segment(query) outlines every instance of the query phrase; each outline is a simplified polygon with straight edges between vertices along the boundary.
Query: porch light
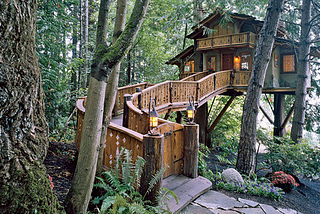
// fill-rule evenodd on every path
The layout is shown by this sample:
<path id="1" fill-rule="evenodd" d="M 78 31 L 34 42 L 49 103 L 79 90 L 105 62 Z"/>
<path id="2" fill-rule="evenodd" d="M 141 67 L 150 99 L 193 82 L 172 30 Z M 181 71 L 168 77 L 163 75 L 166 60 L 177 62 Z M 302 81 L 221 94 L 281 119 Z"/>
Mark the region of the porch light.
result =
<path id="1" fill-rule="evenodd" d="M 194 98 L 191 94 L 189 97 L 189 105 L 186 110 L 187 112 L 188 123 L 191 124 L 195 123 L 194 122 L 194 116 L 195 112 L 194 103 Z"/>
<path id="2" fill-rule="evenodd" d="M 155 98 L 151 98 L 149 104 L 149 131 L 149 135 L 159 135 L 159 133 L 157 133 L 158 119 L 159 115 L 157 111 L 155 109 L 156 105 L 156 101 Z M 151 109 L 152 107 L 152 110 L 150 110 Z"/>
<path id="3" fill-rule="evenodd" d="M 239 62 L 240 61 L 240 57 L 239 56 L 235 56 L 234 60 L 235 62 Z"/>

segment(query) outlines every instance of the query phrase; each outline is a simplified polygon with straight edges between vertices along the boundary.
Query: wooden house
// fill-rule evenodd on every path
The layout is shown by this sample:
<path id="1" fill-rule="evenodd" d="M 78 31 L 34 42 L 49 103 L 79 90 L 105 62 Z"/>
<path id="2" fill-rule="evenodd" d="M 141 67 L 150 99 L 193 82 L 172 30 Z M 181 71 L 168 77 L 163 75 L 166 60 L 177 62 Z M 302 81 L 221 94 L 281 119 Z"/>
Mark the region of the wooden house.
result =
<path id="1" fill-rule="evenodd" d="M 167 64 L 178 65 L 180 72 L 180 79 L 199 72 L 217 72 L 221 71 L 232 70 L 234 75 L 241 75 L 249 79 L 252 68 L 252 64 L 255 51 L 258 41 L 258 37 L 263 25 L 263 21 L 260 21 L 251 16 L 235 13 L 230 14 L 231 19 L 225 20 L 218 11 L 199 22 L 196 26 L 192 27 L 192 32 L 186 37 L 193 40 L 195 43 L 167 62 Z M 280 24 L 277 30 L 276 36 L 272 51 L 271 57 L 266 74 L 263 89 L 263 93 L 274 94 L 274 120 L 261 108 L 262 111 L 274 126 L 274 134 L 281 136 L 285 133 L 284 128 L 290 117 L 293 111 L 290 111 L 289 115 L 285 115 L 285 109 L 284 94 L 295 94 L 297 75 L 297 54 L 299 50 L 298 45 L 288 37 L 285 28 Z M 207 122 L 201 126 L 203 119 L 198 121 L 200 128 L 200 141 L 209 141 L 208 133 L 212 131 L 214 127 L 207 127 Z M 245 92 L 247 87 L 238 87 L 235 83 L 231 91 L 226 95 L 232 95 L 234 91 L 241 92 Z M 204 117 L 208 113 L 202 111 L 207 111 L 207 106 L 203 105 L 203 110 L 199 110 L 200 118 Z M 311 78 L 309 75 L 308 82 L 308 87 L 311 87 Z M 214 121 L 215 126 L 218 121 Z M 222 110 L 221 115 L 224 115 Z"/>
<path id="2" fill-rule="evenodd" d="M 225 22 L 221 21 L 222 17 L 219 12 L 211 15 L 199 22 L 199 24 L 193 27 L 193 32 L 186 37 L 194 40 L 194 45 L 189 47 L 171 60 L 166 63 L 179 66 L 181 79 L 197 72 L 210 71 L 214 71 L 234 70 L 237 72 L 246 72 L 251 71 L 254 52 L 258 41 L 258 35 L 264 23 L 251 16 L 236 13 L 230 14 L 232 21 Z M 293 41 L 288 39 L 285 28 L 281 26 L 278 29 L 269 65 L 267 71 L 264 84 L 264 89 L 268 89 L 274 91 L 294 91 L 296 84 L 296 56 L 297 50 Z"/>

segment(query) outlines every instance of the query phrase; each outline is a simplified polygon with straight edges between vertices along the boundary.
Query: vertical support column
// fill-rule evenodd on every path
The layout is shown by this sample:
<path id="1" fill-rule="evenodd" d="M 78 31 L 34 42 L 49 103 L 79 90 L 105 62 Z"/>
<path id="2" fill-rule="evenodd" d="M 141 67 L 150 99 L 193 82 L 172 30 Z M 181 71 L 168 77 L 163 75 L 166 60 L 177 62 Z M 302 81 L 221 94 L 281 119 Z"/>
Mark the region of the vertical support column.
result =
<path id="1" fill-rule="evenodd" d="M 146 195 L 145 199 L 148 200 L 155 202 L 156 200 L 156 196 L 157 192 L 159 192 L 162 180 L 162 177 L 150 192 L 146 194 L 147 191 L 149 187 L 149 183 L 153 177 L 163 166 L 164 141 L 164 137 L 163 135 L 155 136 L 151 136 L 147 134 L 143 136 L 143 158 L 145 159 L 146 163 L 142 174 L 141 181 L 140 192 L 144 197 L 145 193 Z"/>
<path id="2" fill-rule="evenodd" d="M 184 137 L 185 141 L 184 154 L 184 161 L 183 174 L 191 178 L 195 178 L 198 177 L 198 161 L 199 141 L 199 125 L 197 124 L 192 125 L 186 124 L 188 125 L 184 125 Z"/>
<path id="3" fill-rule="evenodd" d="M 176 114 L 177 112 L 176 123 L 177 123 L 181 124 L 182 122 L 182 115 L 181 111 L 177 111 Z"/>
<path id="4" fill-rule="evenodd" d="M 283 94 L 274 94 L 274 136 L 276 136 L 283 137 L 286 133 L 286 131 L 283 127 L 282 129 L 282 124 L 284 120 L 285 116 L 285 95 Z"/>
<path id="5" fill-rule="evenodd" d="M 124 100 L 123 115 L 123 126 L 127 128 L 129 127 L 129 109 L 127 105 L 127 101 L 130 101 L 132 97 L 133 96 L 129 94 L 125 94 L 124 96 Z"/>
<path id="6" fill-rule="evenodd" d="M 210 135 L 207 130 L 208 122 L 208 107 L 207 103 L 206 103 L 201 106 L 202 107 L 197 108 L 195 116 L 195 121 L 198 125 L 199 123 L 199 142 L 204 144 L 209 147 L 211 147 L 211 142 Z"/>

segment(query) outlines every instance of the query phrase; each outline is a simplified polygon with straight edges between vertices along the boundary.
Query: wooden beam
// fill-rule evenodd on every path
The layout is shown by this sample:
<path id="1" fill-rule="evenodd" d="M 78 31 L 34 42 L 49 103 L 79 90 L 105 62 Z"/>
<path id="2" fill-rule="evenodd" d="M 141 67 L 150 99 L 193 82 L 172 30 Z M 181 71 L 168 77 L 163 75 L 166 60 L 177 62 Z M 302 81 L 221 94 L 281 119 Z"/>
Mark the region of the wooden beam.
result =
<path id="1" fill-rule="evenodd" d="M 164 118 L 166 121 L 169 117 L 171 112 L 171 108 L 169 109 L 168 110 Z"/>
<path id="2" fill-rule="evenodd" d="M 213 130 L 224 114 L 233 101 L 237 94 L 237 92 L 234 92 L 231 97 L 226 104 L 217 117 L 213 123 L 207 131 L 209 133 Z"/>
<path id="3" fill-rule="evenodd" d="M 290 119 L 293 114 L 294 108 L 294 104 L 293 104 L 289 112 L 288 113 L 288 114 L 283 122 L 281 126 L 281 129 L 285 128 L 286 125 Z"/>
<path id="4" fill-rule="evenodd" d="M 263 108 L 260 104 L 259 107 L 262 112 L 271 124 L 274 125 L 274 122 Z"/>

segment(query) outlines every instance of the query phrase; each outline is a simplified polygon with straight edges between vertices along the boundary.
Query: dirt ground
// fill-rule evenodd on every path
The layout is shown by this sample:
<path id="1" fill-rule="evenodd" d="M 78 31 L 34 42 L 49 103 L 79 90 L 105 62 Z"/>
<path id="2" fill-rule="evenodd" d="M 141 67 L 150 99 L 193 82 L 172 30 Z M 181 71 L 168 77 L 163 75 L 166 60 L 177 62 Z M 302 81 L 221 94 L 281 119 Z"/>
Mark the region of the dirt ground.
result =
<path id="1" fill-rule="evenodd" d="M 301 185 L 289 193 L 285 194 L 281 201 L 275 201 L 271 199 L 232 192 L 221 190 L 217 190 L 227 195 L 237 198 L 243 198 L 278 207 L 294 209 L 305 214 L 316 214 L 320 213 L 320 181 L 300 178 Z M 47 168 L 47 172 L 52 178 L 54 186 L 53 190 L 60 202 L 62 204 L 70 187 L 75 167 L 76 150 L 73 144 L 62 143 L 52 141 L 50 144 L 47 156 L 44 162 Z M 224 164 L 220 164 L 216 156 L 217 152 L 211 152 L 207 160 L 209 168 L 214 172 L 218 169 L 220 170 L 231 167 Z"/>

